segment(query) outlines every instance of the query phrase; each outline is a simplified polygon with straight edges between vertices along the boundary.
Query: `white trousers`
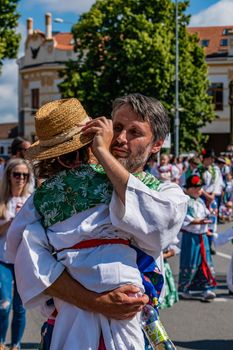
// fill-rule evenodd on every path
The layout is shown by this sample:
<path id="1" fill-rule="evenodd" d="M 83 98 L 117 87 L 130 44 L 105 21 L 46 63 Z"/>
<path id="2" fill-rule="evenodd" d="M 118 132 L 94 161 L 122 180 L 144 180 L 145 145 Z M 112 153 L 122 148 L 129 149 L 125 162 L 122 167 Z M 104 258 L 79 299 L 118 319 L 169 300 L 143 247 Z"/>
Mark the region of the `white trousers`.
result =
<path id="1" fill-rule="evenodd" d="M 56 319 L 52 337 L 51 350 L 98 350 L 100 337 L 102 332 L 105 344 L 106 350 L 144 350 L 145 346 L 143 333 L 138 319 L 139 314 L 131 320 L 118 320 L 108 319 L 103 315 L 85 311 L 55 298 L 55 305 L 58 312 Z"/>

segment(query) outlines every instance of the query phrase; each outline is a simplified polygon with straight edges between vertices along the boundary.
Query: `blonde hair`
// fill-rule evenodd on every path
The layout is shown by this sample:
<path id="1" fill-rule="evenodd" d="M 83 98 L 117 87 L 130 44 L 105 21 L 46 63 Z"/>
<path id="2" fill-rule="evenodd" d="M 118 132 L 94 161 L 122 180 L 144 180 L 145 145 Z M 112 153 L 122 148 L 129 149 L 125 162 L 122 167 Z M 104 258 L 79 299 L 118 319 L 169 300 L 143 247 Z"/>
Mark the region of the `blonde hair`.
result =
<path id="1" fill-rule="evenodd" d="M 10 176 L 14 168 L 19 165 L 26 165 L 28 169 L 29 175 L 27 182 L 24 187 L 19 197 L 23 197 L 29 193 L 29 185 L 32 175 L 32 170 L 29 163 L 25 160 L 20 158 L 16 158 L 8 161 L 6 167 L 5 167 L 3 176 L 0 185 L 0 218 L 5 220 L 6 216 L 6 210 L 8 202 L 12 196 L 11 189 L 11 185 Z"/>

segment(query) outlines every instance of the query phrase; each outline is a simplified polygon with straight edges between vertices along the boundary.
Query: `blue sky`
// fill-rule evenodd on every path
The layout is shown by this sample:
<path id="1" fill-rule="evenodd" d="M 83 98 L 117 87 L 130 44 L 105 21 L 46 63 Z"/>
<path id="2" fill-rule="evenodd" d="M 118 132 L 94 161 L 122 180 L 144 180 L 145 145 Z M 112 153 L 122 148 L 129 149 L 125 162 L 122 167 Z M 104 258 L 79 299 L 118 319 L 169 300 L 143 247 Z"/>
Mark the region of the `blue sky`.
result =
<path id="1" fill-rule="evenodd" d="M 21 32 L 23 38 L 19 53 L 19 57 L 23 55 L 23 51 L 26 29 L 26 20 L 28 17 L 32 17 L 34 22 L 34 29 L 39 29 L 44 31 L 45 27 L 45 21 L 44 17 L 46 12 L 51 12 L 53 20 L 58 17 L 64 19 L 64 21 L 73 23 L 77 21 L 79 14 L 88 11 L 95 0 L 20 0 L 19 2 L 18 11 L 21 15 L 19 23 L 18 31 Z M 190 6 L 187 12 L 192 15 L 190 25 L 194 26 L 225 25 L 233 24 L 233 0 L 190 0 Z M 17 76 L 18 74 L 16 60 L 6 60 L 0 77 L 0 123 L 9 122 L 14 122 L 18 120 L 17 107 L 18 100 L 17 93 Z M 66 32 L 70 30 L 71 24 L 67 23 L 53 23 L 53 31 L 59 31 Z"/>

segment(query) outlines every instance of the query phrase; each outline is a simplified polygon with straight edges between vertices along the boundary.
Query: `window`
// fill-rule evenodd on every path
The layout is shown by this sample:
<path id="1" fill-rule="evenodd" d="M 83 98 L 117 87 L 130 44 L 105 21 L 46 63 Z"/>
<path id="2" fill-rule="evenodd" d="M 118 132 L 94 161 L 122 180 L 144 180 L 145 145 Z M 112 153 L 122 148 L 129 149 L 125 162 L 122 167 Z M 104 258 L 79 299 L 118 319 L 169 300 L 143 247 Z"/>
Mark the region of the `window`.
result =
<path id="1" fill-rule="evenodd" d="M 36 89 L 32 89 L 31 92 L 31 107 L 32 109 L 31 114 L 35 114 L 36 111 L 39 107 L 39 90 L 37 87 Z"/>
<path id="2" fill-rule="evenodd" d="M 208 47 L 209 45 L 210 40 L 206 39 L 203 39 L 201 42 L 201 46 L 204 47 Z"/>
<path id="3" fill-rule="evenodd" d="M 233 28 L 225 28 L 223 31 L 222 35 L 228 35 L 233 33 Z"/>
<path id="4" fill-rule="evenodd" d="M 215 110 L 223 110 L 223 83 L 212 83 L 210 89 L 209 87 L 208 93 L 213 99 L 213 103 L 215 107 Z"/>
<path id="5" fill-rule="evenodd" d="M 221 39 L 220 44 L 220 46 L 228 46 L 228 40 L 226 39 Z"/>

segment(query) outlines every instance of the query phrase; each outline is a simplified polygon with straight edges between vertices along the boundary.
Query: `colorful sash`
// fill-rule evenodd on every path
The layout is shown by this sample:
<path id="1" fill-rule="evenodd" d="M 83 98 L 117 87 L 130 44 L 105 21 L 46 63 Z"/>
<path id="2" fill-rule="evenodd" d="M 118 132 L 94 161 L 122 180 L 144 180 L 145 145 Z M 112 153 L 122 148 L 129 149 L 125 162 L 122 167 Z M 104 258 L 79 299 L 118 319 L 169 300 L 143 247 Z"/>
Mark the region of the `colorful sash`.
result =
<path id="1" fill-rule="evenodd" d="M 43 182 L 41 186 L 36 189 L 34 196 L 34 203 L 35 207 L 41 216 L 42 224 L 46 228 L 54 224 L 65 220 L 78 213 L 101 204 L 109 205 L 112 196 L 113 188 L 102 166 L 98 165 L 81 165 L 79 168 L 66 170 L 60 172 L 51 178 Z M 163 285 L 163 277 L 156 263 L 153 258 L 142 251 L 139 248 L 133 247 L 137 252 L 137 263 L 142 276 L 144 287 L 152 305 L 157 305 L 159 296 Z M 160 186 L 161 182 L 152 175 L 148 173 L 141 172 L 133 174 L 149 188 L 158 191 Z"/>

